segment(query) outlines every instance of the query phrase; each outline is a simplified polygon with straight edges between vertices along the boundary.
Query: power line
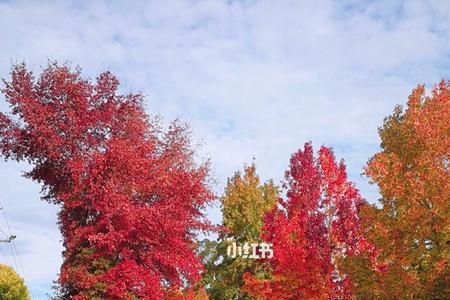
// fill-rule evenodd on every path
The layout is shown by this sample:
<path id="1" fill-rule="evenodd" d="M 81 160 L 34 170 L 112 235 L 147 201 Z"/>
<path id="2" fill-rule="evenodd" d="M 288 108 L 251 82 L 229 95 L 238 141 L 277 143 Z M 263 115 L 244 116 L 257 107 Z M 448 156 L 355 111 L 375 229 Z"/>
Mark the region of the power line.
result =
<path id="1" fill-rule="evenodd" d="M 14 249 L 16 253 L 18 258 L 19 264 L 20 267 L 25 281 L 27 286 L 29 287 L 30 286 L 27 280 L 24 268 L 23 269 L 23 265 L 21 261 L 20 256 L 19 254 L 15 243 L 13 239 L 12 241 L 12 244 Z M 31 298 L 33 298 L 31 294 L 31 290 L 30 292 Z"/>
<path id="2" fill-rule="evenodd" d="M 9 242 L 8 243 L 10 247 L 13 258 L 15 270 L 17 270 L 18 274 L 20 270 L 19 271 L 18 266 L 16 256 L 12 246 L 12 244 L 13 243 Z"/>
<path id="3" fill-rule="evenodd" d="M 14 235 L 14 238 L 11 234 L 10 226 L 9 225 L 4 207 L 2 203 L 0 201 L 0 210 L 2 211 L 7 227 L 9 234 L 5 234 L 8 236 L 8 239 L 4 240 L 0 240 L 0 243 L 8 243 L 10 247 L 11 251 L 11 255 L 13 256 L 13 260 L 15 269 L 19 272 L 20 271 L 18 268 L 17 259 L 16 259 L 14 251 L 12 247 L 11 242 L 15 237 Z M 4 232 L 3 229 L 2 232 Z"/>
<path id="4" fill-rule="evenodd" d="M 27 277 L 24 270 L 23 265 L 21 261 L 20 256 L 17 250 L 14 240 L 17 237 L 14 235 L 12 235 L 11 229 L 8 220 L 4 207 L 1 201 L 0 202 L 0 210 L 2 210 L 5 220 L 9 234 L 9 238 L 5 241 L 10 244 L 11 251 L 14 261 L 17 272 L 19 272 L 17 261 L 19 261 L 19 267 L 20 265 L 22 275 L 27 286 L 27 287 L 31 287 L 30 286 L 28 282 Z M 29 291 L 31 299 L 35 299 L 34 298 L 32 294 L 31 291 Z M 4 232 L 3 229 L 2 232 Z M 17 260 L 16 258 L 17 255 Z"/>
<path id="5" fill-rule="evenodd" d="M 4 231 L 0 228 L 0 232 L 4 234 L 5 236 L 9 237 L 9 235 Z"/>

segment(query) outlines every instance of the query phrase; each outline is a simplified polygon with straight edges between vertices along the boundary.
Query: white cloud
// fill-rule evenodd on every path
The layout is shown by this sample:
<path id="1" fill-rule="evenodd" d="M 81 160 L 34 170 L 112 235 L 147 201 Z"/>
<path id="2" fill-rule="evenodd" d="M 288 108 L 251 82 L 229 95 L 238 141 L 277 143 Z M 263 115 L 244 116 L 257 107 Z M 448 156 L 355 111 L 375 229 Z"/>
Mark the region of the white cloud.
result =
<path id="1" fill-rule="evenodd" d="M 410 90 L 418 83 L 434 84 L 442 78 L 449 78 L 450 50 L 450 5 L 440 1 L 323 1 L 119 1 L 59 2 L 5 1 L 0 4 L 0 76 L 7 78 L 11 61 L 25 61 L 36 72 L 49 58 L 81 65 L 86 75 L 93 77 L 107 68 L 121 77 L 124 91 L 143 91 L 147 96 L 149 113 L 160 113 L 168 120 L 178 116 L 192 124 L 196 138 L 202 139 L 205 145 L 203 152 L 212 157 L 213 171 L 219 182 L 217 190 L 221 191 L 226 178 L 255 156 L 262 177 L 280 180 L 290 155 L 306 141 L 312 140 L 316 147 L 325 144 L 335 147 L 338 156 L 346 159 L 351 178 L 359 184 L 364 196 L 374 202 L 377 197 L 376 189 L 359 176 L 362 167 L 378 146 L 377 128 L 396 103 L 404 103 Z M 11 216 L 11 222 L 26 242 L 27 252 L 23 260 L 34 291 L 39 295 L 41 287 L 55 279 L 60 261 L 57 253 L 61 251 L 56 225 L 55 208 L 38 201 L 37 186 L 19 177 L 19 167 L 10 162 L 1 166 L 0 176 L 9 180 L 0 182 L 3 200 Z M 48 253 L 56 258 L 47 260 L 41 258 Z M 5 110 L 8 106 L 0 99 L 0 109 Z M 42 230 L 48 230 L 47 239 L 42 238 Z M 219 215 L 215 212 L 210 214 L 216 221 Z"/>

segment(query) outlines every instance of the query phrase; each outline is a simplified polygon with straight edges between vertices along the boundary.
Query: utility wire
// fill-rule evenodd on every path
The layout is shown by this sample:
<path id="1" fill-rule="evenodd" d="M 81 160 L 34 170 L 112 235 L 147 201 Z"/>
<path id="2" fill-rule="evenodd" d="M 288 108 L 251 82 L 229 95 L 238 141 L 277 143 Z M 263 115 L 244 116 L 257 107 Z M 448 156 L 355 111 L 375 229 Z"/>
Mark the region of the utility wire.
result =
<path id="1" fill-rule="evenodd" d="M 9 235 L 4 231 L 0 228 L 0 232 L 2 233 L 8 238 L 11 236 Z"/>
<path id="2" fill-rule="evenodd" d="M 2 211 L 7 227 L 9 234 L 6 234 L 9 238 L 10 239 L 3 241 L 9 244 L 11 250 L 11 254 L 13 258 L 14 266 L 15 269 L 19 274 L 20 272 L 19 268 L 18 270 L 18 265 L 17 261 L 16 256 L 11 243 L 12 239 L 12 236 L 10 228 L 6 214 L 3 204 L 0 201 L 0 210 Z M 3 229 L 2 232 L 4 232 Z"/>
<path id="3" fill-rule="evenodd" d="M 20 256 L 17 250 L 14 240 L 15 236 L 13 236 L 11 230 L 5 210 L 3 205 L 1 201 L 0 202 L 0 209 L 2 210 L 6 223 L 10 238 L 10 242 L 9 242 L 17 271 L 19 271 L 17 263 L 18 260 L 20 266 L 22 275 L 27 286 L 27 287 L 31 287 L 30 286 L 28 282 L 27 277 L 24 270 L 23 265 L 21 261 Z M 31 299 L 35 299 L 34 298 L 32 294 L 31 291 L 29 291 Z M 11 237 L 14 237 L 14 238 L 11 239 Z M 16 257 L 17 255 L 17 259 L 16 261 Z"/>
<path id="4" fill-rule="evenodd" d="M 18 267 L 17 260 L 15 253 L 12 246 L 12 241 L 8 242 L 8 243 L 10 247 L 13 258 L 15 270 L 17 270 L 18 273 L 20 273 L 20 271 Z"/>

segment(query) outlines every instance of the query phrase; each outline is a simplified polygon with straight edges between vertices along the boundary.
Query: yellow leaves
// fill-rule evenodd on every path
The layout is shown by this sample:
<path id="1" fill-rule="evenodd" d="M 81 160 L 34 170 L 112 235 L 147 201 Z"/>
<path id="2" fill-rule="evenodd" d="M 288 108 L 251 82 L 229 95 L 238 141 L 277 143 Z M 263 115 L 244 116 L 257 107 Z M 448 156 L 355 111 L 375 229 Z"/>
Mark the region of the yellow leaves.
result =
<path id="1" fill-rule="evenodd" d="M 244 238 L 248 240 L 259 240 L 259 236 L 263 222 L 263 218 L 266 213 L 275 207 L 277 199 L 278 193 L 277 189 L 271 181 L 261 185 L 259 177 L 256 173 L 256 167 L 253 163 L 251 166 L 245 166 L 243 174 L 236 172 L 234 176 L 228 180 L 227 186 L 224 194 L 222 198 L 223 209 L 224 224 L 231 232 L 235 238 Z"/>
<path id="2" fill-rule="evenodd" d="M 27 288 L 24 284 L 24 280 L 14 271 L 14 269 L 8 266 L 0 264 L 0 299 L 5 300 L 29 300 L 30 296 Z"/>
<path id="3" fill-rule="evenodd" d="M 224 193 L 221 198 L 223 217 L 223 224 L 225 229 L 219 237 L 218 242 L 209 243 L 216 245 L 213 247 L 206 247 L 202 254 L 205 259 L 205 265 L 207 272 L 204 280 L 208 285 L 208 294 L 213 299 L 246 299 L 246 292 L 241 290 L 243 282 L 243 274 L 247 272 L 254 274 L 258 274 L 262 267 L 252 259 L 246 259 L 241 257 L 231 258 L 226 255 L 227 243 L 234 241 L 241 245 L 245 243 L 259 243 L 261 240 L 260 235 L 263 224 L 264 215 L 275 207 L 278 197 L 278 190 L 271 181 L 261 185 L 259 176 L 256 173 L 256 166 L 253 164 L 249 166 L 245 166 L 243 172 L 237 172 L 229 179 Z"/>

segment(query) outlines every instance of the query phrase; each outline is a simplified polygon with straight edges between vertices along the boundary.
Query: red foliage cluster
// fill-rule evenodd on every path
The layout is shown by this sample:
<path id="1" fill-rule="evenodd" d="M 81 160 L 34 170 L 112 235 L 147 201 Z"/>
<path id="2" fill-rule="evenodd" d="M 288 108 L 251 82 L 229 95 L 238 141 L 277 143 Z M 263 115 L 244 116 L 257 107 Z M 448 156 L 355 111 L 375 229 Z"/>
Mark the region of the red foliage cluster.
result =
<path id="1" fill-rule="evenodd" d="M 119 81 L 109 72 L 101 73 L 95 82 L 81 78 L 80 70 L 72 71 L 69 67 L 50 64 L 37 79 L 22 65 L 13 66 L 10 82 L 5 81 L 2 91 L 11 109 L 11 114 L 0 113 L 0 153 L 4 158 L 29 162 L 33 168 L 25 175 L 43 185 L 43 199 L 60 206 L 59 223 L 65 248 L 59 281 L 59 298 L 67 299 L 207 299 L 212 286 L 198 284 L 204 268 L 195 251 L 195 231 L 212 228 L 204 219 L 202 208 L 215 197 L 208 186 L 209 165 L 196 163 L 188 128 L 176 120 L 166 131 L 162 130 L 158 118 L 151 118 L 144 112 L 142 94 L 119 94 Z M 443 82 L 426 98 L 423 86 L 415 90 L 404 113 L 398 107 L 380 130 L 383 151 L 370 160 L 366 173 L 381 189 L 383 209 L 368 205 L 348 178 L 344 162 L 337 162 L 331 149 L 322 146 L 315 157 L 310 142 L 292 156 L 285 177 L 286 196 L 275 208 L 265 215 L 261 239 L 273 245 L 274 257 L 251 266 L 236 260 L 242 271 L 235 272 L 226 264 L 212 267 L 214 276 L 206 276 L 209 281 L 235 274 L 231 281 L 241 296 L 247 294 L 258 299 L 307 299 L 396 298 L 404 294 L 411 298 L 444 298 L 448 291 L 447 249 L 449 165 L 449 82 Z M 254 176 L 257 185 L 240 185 L 231 202 L 248 201 L 250 219 L 241 217 L 242 206 L 231 206 L 230 219 L 251 220 L 248 228 L 260 230 L 261 218 L 252 216 L 267 198 L 271 210 L 278 191 L 271 183 L 271 193 L 259 188 L 259 179 Z M 251 269 L 253 273 L 244 273 L 243 287 L 241 273 Z"/>
<path id="2" fill-rule="evenodd" d="M 26 176 L 44 185 L 45 199 L 60 205 L 59 219 L 65 250 L 59 281 L 61 296 L 79 300 L 92 298 L 125 299 L 136 297 L 144 299 L 161 299 L 169 291 L 177 290 L 187 282 L 195 283 L 199 280 L 202 264 L 194 252 L 193 231 L 207 227 L 200 210 L 213 196 L 207 185 L 208 164 L 197 165 L 194 161 L 188 129 L 178 122 L 174 122 L 166 132 L 162 131 L 157 120 L 149 118 L 144 112 L 141 95 L 122 95 L 118 93 L 119 81 L 109 72 L 101 74 L 94 83 L 81 78 L 79 70 L 71 71 L 68 67 L 51 64 L 36 80 L 23 64 L 13 67 L 11 82 L 5 82 L 4 94 L 12 109 L 11 117 L 0 113 L 0 150 L 3 157 L 29 161 L 34 167 Z"/>
<path id="3" fill-rule="evenodd" d="M 261 299 L 342 299 L 351 298 L 350 290 L 351 280 L 338 269 L 339 259 L 365 252 L 374 257 L 375 253 L 372 246 L 364 237 L 358 216 L 358 209 L 364 202 L 355 186 L 348 181 L 344 163 L 337 163 L 331 149 L 321 146 L 318 158 L 314 158 L 313 150 L 311 144 L 307 143 L 303 149 L 292 155 L 290 162 L 290 168 L 286 173 L 287 201 L 280 199 L 280 206 L 266 216 L 263 237 L 266 241 L 273 243 L 274 256 L 270 261 L 269 276 L 262 278 L 246 274 L 245 279 L 245 290 L 251 295 Z"/>

